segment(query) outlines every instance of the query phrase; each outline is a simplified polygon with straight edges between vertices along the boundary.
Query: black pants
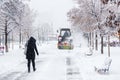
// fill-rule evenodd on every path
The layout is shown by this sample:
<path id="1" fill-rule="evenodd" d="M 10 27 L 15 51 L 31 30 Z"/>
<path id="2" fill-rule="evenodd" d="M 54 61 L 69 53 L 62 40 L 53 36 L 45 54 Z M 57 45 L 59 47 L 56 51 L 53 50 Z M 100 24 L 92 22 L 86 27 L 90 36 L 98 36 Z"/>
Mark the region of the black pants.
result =
<path id="1" fill-rule="evenodd" d="M 28 72 L 30 72 L 30 67 L 32 61 L 33 71 L 35 71 L 35 59 L 27 59 L 28 61 L 27 65 L 28 69 Z"/>

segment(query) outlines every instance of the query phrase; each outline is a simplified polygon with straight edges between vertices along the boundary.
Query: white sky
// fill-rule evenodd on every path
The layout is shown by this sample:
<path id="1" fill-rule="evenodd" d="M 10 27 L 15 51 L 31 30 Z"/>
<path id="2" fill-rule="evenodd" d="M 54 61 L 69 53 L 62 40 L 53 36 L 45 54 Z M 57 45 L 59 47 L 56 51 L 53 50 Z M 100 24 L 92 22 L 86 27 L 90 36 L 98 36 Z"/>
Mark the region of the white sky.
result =
<path id="1" fill-rule="evenodd" d="M 67 13 L 74 5 L 72 0 L 31 0 L 30 4 L 31 8 L 37 11 L 39 15 L 38 18 L 39 25 L 40 24 L 46 23 L 53 24 L 53 26 L 56 30 L 57 29 L 61 27 L 68 27 L 69 26 L 69 22 L 67 22 Z"/>

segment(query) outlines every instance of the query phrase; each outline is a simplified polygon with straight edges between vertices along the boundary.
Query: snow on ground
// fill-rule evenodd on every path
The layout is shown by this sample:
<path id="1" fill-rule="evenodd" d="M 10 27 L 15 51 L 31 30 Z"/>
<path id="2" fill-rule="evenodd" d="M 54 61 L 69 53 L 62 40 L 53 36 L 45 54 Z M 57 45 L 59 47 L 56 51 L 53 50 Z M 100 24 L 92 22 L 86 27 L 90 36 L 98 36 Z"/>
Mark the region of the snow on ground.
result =
<path id="1" fill-rule="evenodd" d="M 12 50 L 8 53 L 3 54 L 5 55 L 0 55 L 0 80 L 116 80 L 120 79 L 120 72 L 119 67 L 120 69 L 120 62 L 119 64 L 120 59 L 119 56 L 120 56 L 119 52 L 120 53 L 119 47 L 112 47 L 111 50 L 111 55 L 112 61 L 109 74 L 100 74 L 94 71 L 94 66 L 103 64 L 104 61 L 107 56 L 107 48 L 104 48 L 105 50 L 103 55 L 100 54 L 100 51 L 94 51 L 93 55 L 89 56 L 86 56 L 85 53 L 87 52 L 88 48 L 84 46 L 85 47 L 79 46 L 75 46 L 73 50 L 58 50 L 57 47 L 57 42 L 55 41 L 51 42 L 43 43 L 42 45 L 38 46 L 38 48 L 40 55 L 38 56 L 36 56 L 36 67 L 37 69 L 34 73 L 31 66 L 31 73 L 27 73 L 27 68 L 26 66 L 27 62 L 23 53 L 23 49 L 20 49 L 16 47 L 16 49 Z"/>
<path id="2" fill-rule="evenodd" d="M 80 63 L 82 75 L 84 78 L 84 80 L 116 80 L 120 79 L 120 74 L 119 70 L 120 66 L 119 62 L 120 58 L 119 59 L 120 53 L 119 55 L 120 52 L 119 47 L 115 48 L 117 47 L 112 47 L 111 50 L 111 54 L 112 62 L 110 68 L 109 74 L 102 74 L 102 75 L 94 71 L 94 66 L 96 66 L 100 65 L 100 67 L 103 63 L 104 65 L 104 61 L 108 55 L 107 52 L 107 47 L 103 49 L 105 49 L 105 51 L 103 55 L 102 55 L 98 52 L 93 54 L 92 56 L 88 56 L 80 58 L 81 59 L 79 63 Z"/>

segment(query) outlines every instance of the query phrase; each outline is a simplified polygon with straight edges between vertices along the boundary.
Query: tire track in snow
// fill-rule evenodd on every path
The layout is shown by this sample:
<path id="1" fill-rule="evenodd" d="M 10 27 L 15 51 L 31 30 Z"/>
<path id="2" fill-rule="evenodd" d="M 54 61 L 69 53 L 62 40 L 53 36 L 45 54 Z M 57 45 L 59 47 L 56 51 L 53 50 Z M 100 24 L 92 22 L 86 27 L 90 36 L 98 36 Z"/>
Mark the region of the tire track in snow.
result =
<path id="1" fill-rule="evenodd" d="M 76 63 L 73 58 L 71 57 L 66 57 L 66 62 L 67 68 L 66 73 L 67 71 L 66 76 L 67 80 L 83 80 L 82 75 L 81 77 L 80 67 L 74 64 L 76 64 Z M 74 61 L 75 63 L 73 63 Z"/>

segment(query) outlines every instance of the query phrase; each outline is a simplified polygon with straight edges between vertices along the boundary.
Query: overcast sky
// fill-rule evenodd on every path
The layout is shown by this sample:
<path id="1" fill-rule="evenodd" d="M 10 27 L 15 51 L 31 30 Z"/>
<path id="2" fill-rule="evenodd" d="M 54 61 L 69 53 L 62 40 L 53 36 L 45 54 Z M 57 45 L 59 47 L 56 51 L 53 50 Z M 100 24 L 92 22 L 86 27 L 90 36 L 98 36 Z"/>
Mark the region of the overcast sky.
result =
<path id="1" fill-rule="evenodd" d="M 37 21 L 38 19 L 39 24 L 46 23 L 53 24 L 53 26 L 56 30 L 56 28 L 64 27 L 68 27 L 69 26 L 69 22 L 67 22 L 67 16 L 66 15 L 67 13 L 74 5 L 72 0 L 31 0 L 30 5 L 30 7 L 38 12 L 38 16 L 39 14 Z"/>

